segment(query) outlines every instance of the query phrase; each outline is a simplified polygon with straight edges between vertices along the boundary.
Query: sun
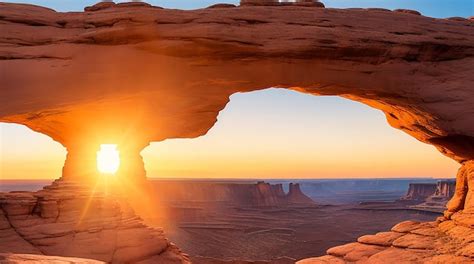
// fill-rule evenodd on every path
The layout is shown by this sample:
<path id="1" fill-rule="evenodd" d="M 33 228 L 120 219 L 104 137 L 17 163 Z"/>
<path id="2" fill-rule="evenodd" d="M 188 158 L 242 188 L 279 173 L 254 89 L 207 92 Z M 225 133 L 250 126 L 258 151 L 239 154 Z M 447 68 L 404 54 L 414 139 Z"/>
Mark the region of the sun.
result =
<path id="1" fill-rule="evenodd" d="M 99 171 L 100 172 L 104 174 L 114 175 L 117 171 L 120 165 L 120 160 L 119 153 L 117 149 L 117 145 L 113 144 L 102 144 L 99 151 L 97 153 L 97 167 Z"/>

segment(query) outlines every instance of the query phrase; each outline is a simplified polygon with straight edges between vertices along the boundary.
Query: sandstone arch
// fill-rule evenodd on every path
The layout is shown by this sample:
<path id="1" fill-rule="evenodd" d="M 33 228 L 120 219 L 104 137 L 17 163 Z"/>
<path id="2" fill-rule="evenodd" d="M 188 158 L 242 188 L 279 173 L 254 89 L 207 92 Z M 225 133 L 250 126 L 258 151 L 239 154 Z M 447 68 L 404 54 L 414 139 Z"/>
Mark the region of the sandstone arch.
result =
<path id="1" fill-rule="evenodd" d="M 407 133 L 421 141 L 434 145 L 444 154 L 465 165 L 459 175 L 457 196 L 450 205 L 453 210 L 462 209 L 467 191 L 466 168 L 474 158 L 474 110 L 471 84 L 474 80 L 474 23 L 469 20 L 446 20 L 429 18 L 414 14 L 375 9 L 327 9 L 307 7 L 272 7 L 264 6 L 217 8 L 188 11 L 162 9 L 143 4 L 129 5 L 107 5 L 81 13 L 60 13 L 37 6 L 14 4 L 0 4 L 0 44 L 0 66 L 1 78 L 0 121 L 23 124 L 36 131 L 49 135 L 69 150 L 63 173 L 64 178 L 82 180 L 95 175 L 95 153 L 101 143 L 117 143 L 129 163 L 121 173 L 129 177 L 144 178 L 145 173 L 139 151 L 151 142 L 171 138 L 203 136 L 215 123 L 217 114 L 227 104 L 230 94 L 274 87 L 282 87 L 316 95 L 337 95 L 364 103 L 384 112 L 390 125 Z"/>

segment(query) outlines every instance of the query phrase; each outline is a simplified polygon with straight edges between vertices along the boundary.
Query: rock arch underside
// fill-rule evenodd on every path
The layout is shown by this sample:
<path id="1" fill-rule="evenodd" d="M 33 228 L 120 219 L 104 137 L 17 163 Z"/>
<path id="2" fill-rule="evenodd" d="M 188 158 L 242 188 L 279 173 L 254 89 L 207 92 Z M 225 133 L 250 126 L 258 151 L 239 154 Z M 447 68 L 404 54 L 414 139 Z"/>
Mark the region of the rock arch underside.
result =
<path id="1" fill-rule="evenodd" d="M 186 262 L 187 258 L 183 255 L 157 231 L 149 236 L 141 233 L 148 228 L 133 214 L 116 205 L 104 205 L 104 196 L 94 198 L 102 207 L 107 218 L 116 228 L 102 236 L 114 236 L 116 244 L 93 252 L 85 250 L 67 251 L 51 241 L 60 237 L 60 242 L 77 243 L 77 224 L 74 228 L 75 239 L 68 236 L 67 219 L 61 227 L 65 234 L 56 232 L 61 210 L 72 210 L 88 196 L 81 191 L 71 197 L 69 190 L 76 183 L 86 182 L 96 177 L 95 156 L 100 144 L 107 143 L 118 144 L 122 159 L 120 177 L 139 182 L 146 176 L 140 151 L 151 142 L 174 138 L 192 138 L 204 135 L 214 124 L 219 111 L 224 108 L 232 94 L 274 87 L 290 89 L 313 95 L 335 95 L 358 101 L 384 112 L 390 125 L 426 143 L 433 145 L 442 153 L 460 163 L 455 195 L 443 217 L 432 223 L 403 223 L 392 230 L 369 237 L 361 237 L 358 242 L 328 250 L 330 255 L 306 261 L 316 263 L 341 263 L 361 260 L 380 264 L 389 257 L 410 261 L 470 261 L 474 254 L 474 101 L 474 20 L 461 18 L 441 19 L 429 18 L 408 10 L 360 9 L 328 9 L 321 5 L 249 6 L 217 5 L 211 8 L 188 11 L 165 9 L 142 3 L 103 3 L 87 8 L 85 12 L 62 13 L 38 6 L 0 3 L 0 122 L 18 123 L 49 136 L 67 148 L 68 152 L 61 180 L 37 193 L 22 195 L 20 201 L 16 194 L 1 194 L 0 200 L 2 204 L 1 217 L 12 231 L 21 235 L 18 239 L 39 251 L 25 253 L 87 257 L 108 261 L 151 261 L 164 255 L 177 262 Z M 133 233 L 137 238 L 161 241 L 160 247 L 136 248 L 119 239 L 121 232 Z M 33 211 L 37 227 L 25 224 L 24 215 L 31 216 Z M 97 219 L 89 218 L 81 214 L 82 223 L 97 225 Z M 92 238 L 86 236 L 81 243 L 90 243 Z"/>

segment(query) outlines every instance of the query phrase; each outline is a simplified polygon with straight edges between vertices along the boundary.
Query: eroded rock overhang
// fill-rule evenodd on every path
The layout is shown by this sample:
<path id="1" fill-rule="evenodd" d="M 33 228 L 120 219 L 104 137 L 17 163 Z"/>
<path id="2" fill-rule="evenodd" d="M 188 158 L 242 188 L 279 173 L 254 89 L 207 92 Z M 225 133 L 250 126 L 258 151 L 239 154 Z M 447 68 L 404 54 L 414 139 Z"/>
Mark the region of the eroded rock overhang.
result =
<path id="1" fill-rule="evenodd" d="M 139 170 L 138 175 L 144 176 L 143 164 L 138 152 L 151 142 L 172 138 L 191 138 L 203 135 L 214 125 L 219 111 L 223 109 L 233 93 L 276 87 L 291 89 L 314 95 L 336 95 L 358 101 L 383 111 L 392 127 L 400 129 L 421 141 L 434 145 L 446 155 L 460 162 L 474 159 L 474 35 L 474 20 L 436 19 L 409 13 L 374 9 L 333 9 L 288 6 L 284 7 L 252 6 L 202 9 L 189 11 L 164 9 L 140 4 L 110 7 L 91 11 L 62 13 L 38 6 L 1 3 L 0 8 L 0 70 L 1 74 L 0 121 L 23 124 L 54 139 L 64 145 L 69 151 L 64 173 L 79 170 L 79 164 L 92 159 L 101 143 L 116 143 Z"/>

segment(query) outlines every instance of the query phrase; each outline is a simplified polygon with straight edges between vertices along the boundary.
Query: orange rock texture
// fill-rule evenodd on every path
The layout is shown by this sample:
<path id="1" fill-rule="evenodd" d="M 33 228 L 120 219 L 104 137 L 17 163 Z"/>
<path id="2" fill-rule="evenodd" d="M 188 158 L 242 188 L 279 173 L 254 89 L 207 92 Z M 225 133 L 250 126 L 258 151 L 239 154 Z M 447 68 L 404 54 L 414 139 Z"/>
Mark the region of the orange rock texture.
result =
<path id="1" fill-rule="evenodd" d="M 10 256 L 6 253 L 77 257 L 104 261 L 104 263 L 159 263 L 182 264 L 189 263 L 188 257 L 182 253 L 176 246 L 168 241 L 164 234 L 163 230 L 146 226 L 141 218 L 136 215 L 134 211 L 123 198 L 113 196 L 97 190 L 93 191 L 87 186 L 67 181 L 59 180 L 37 192 L 0 193 L 0 263 L 63 263 L 76 263 L 75 260 L 59 259 L 49 258 L 42 256 Z M 100 263 L 92 261 L 77 261 L 77 263 Z"/>
<path id="2" fill-rule="evenodd" d="M 103 3 L 80 12 L 62 13 L 38 6 L 2 3 L 0 7 L 0 64 L 1 76 L 0 121 L 19 123 L 45 134 L 64 145 L 69 151 L 63 176 L 81 177 L 95 170 L 92 161 L 101 143 L 116 143 L 130 164 L 122 167 L 126 176 L 144 177 L 143 164 L 138 152 L 151 142 L 172 138 L 191 138 L 203 135 L 214 125 L 218 112 L 223 109 L 233 93 L 280 87 L 315 95 L 338 95 L 367 104 L 384 112 L 390 125 L 436 147 L 445 154 L 460 162 L 474 159 L 474 122 L 471 84 L 474 80 L 474 25 L 471 20 L 450 20 L 429 18 L 402 10 L 396 12 L 382 9 L 331 9 L 297 6 L 251 6 L 211 8 L 188 11 L 163 9 L 142 3 Z"/>

